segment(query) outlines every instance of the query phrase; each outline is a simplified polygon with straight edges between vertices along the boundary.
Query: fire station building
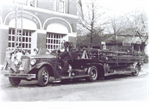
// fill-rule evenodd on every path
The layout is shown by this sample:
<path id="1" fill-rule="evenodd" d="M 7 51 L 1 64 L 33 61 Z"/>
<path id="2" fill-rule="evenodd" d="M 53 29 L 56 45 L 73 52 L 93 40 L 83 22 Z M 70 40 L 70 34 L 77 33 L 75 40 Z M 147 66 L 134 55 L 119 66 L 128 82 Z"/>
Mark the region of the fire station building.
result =
<path id="1" fill-rule="evenodd" d="M 63 40 L 68 41 L 74 40 L 77 34 L 76 35 L 77 17 L 77 7 L 76 9 L 77 0 L 7 0 L 7 2 L 1 3 L 0 10 L 1 13 L 0 16 L 0 64 L 3 64 L 5 56 L 6 48 L 14 49 L 16 43 L 21 43 L 22 49 L 27 50 L 28 50 L 31 54 L 34 48 L 42 49 L 43 53 L 46 49 L 51 50 L 52 50 L 56 49 L 60 47 Z M 16 38 L 16 29 L 17 27 L 17 32 L 21 32 L 23 33 L 19 36 L 19 33 L 17 34 L 19 38 L 20 36 L 22 40 Z"/>

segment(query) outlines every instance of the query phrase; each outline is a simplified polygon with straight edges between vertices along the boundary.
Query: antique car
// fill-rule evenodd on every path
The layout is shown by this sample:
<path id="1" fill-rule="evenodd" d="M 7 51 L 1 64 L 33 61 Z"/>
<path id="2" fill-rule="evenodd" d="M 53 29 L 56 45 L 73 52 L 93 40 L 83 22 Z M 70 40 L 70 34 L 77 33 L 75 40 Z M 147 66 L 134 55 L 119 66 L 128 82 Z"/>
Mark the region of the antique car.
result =
<path id="1" fill-rule="evenodd" d="M 91 48 L 82 49 L 82 51 L 78 51 L 75 49 L 71 48 L 69 43 L 63 46 L 65 46 L 65 51 L 61 52 L 60 50 L 54 51 L 49 54 L 39 54 L 31 56 L 22 54 L 20 57 L 13 57 L 15 58 L 8 63 L 7 64 L 5 70 L 6 71 L 4 75 L 8 77 L 11 85 L 14 86 L 18 86 L 21 80 L 27 80 L 29 81 L 34 80 L 38 80 L 38 84 L 43 87 L 48 85 L 51 76 L 52 77 L 53 77 L 55 81 L 60 81 L 64 80 L 69 79 L 83 78 L 90 81 L 95 81 L 98 79 L 104 79 L 105 76 L 113 74 L 130 73 L 135 76 L 137 76 L 139 72 L 141 66 L 140 65 L 140 61 L 139 56 L 129 55 L 124 53 L 116 52 L 105 51 L 103 50 Z M 11 58 L 12 60 L 12 55 Z"/>

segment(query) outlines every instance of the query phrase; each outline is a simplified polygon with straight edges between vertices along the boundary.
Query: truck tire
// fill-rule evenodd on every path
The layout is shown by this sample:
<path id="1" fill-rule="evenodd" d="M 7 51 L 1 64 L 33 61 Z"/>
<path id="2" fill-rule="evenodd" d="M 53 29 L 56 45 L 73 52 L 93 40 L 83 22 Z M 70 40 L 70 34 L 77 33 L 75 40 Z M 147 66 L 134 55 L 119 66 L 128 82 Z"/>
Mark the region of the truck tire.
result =
<path id="1" fill-rule="evenodd" d="M 11 85 L 16 87 L 20 84 L 21 80 L 22 79 L 9 77 L 9 81 Z"/>
<path id="2" fill-rule="evenodd" d="M 138 65 L 137 64 L 134 68 L 133 72 L 132 73 L 133 76 L 138 76 L 140 70 Z"/>
<path id="3" fill-rule="evenodd" d="M 88 68 L 88 72 L 89 76 L 87 79 L 87 80 L 92 82 L 97 80 L 98 76 L 98 70 L 96 66 L 92 66 Z"/>
<path id="4" fill-rule="evenodd" d="M 46 67 L 41 67 L 38 72 L 37 78 L 39 86 L 44 87 L 48 85 L 49 81 L 49 75 L 48 68 Z"/>

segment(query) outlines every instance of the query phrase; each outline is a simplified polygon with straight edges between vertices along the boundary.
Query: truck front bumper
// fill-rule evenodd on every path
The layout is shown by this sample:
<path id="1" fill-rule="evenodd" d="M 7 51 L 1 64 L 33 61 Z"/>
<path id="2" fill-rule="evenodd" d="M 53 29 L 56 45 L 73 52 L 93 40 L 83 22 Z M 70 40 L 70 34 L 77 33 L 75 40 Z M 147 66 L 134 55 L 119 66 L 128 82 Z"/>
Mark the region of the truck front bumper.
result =
<path id="1" fill-rule="evenodd" d="M 5 73 L 4 76 L 8 77 L 19 78 L 31 80 L 29 79 L 35 79 L 36 78 L 36 74 L 31 74 L 17 73 Z"/>

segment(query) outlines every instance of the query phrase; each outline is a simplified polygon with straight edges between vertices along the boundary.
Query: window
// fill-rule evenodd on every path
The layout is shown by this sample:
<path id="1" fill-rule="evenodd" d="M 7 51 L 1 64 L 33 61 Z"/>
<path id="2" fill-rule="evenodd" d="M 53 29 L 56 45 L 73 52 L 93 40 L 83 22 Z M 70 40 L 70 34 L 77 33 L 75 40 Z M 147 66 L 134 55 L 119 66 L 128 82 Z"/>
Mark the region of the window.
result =
<path id="1" fill-rule="evenodd" d="M 53 11 L 56 11 L 56 0 L 53 0 Z"/>
<path id="2" fill-rule="evenodd" d="M 29 0 L 29 5 L 33 7 L 37 7 L 37 0 Z"/>
<path id="3" fill-rule="evenodd" d="M 64 13 L 65 13 L 65 1 L 63 0 L 59 0 L 59 12 Z"/>
<path id="4" fill-rule="evenodd" d="M 35 7 L 37 7 L 37 0 L 14 0 L 13 3 L 16 3 L 25 5 Z"/>
<path id="5" fill-rule="evenodd" d="M 57 11 L 63 13 L 65 13 L 65 0 L 53 0 L 53 11 Z"/>
<path id="6" fill-rule="evenodd" d="M 15 3 L 26 5 L 28 4 L 27 1 L 29 0 L 13 0 L 14 4 Z"/>
<path id="7" fill-rule="evenodd" d="M 62 34 L 48 33 L 47 32 L 46 41 L 46 48 L 50 50 L 58 49 L 61 48 L 61 39 L 66 35 Z"/>
<path id="8" fill-rule="evenodd" d="M 31 50 L 31 35 L 33 31 L 27 30 L 23 30 L 23 35 L 22 36 L 18 35 L 18 39 L 16 36 L 15 38 L 15 31 L 14 33 L 15 29 L 14 28 L 10 28 L 9 30 L 8 45 L 9 48 L 12 49 L 15 47 L 15 41 L 20 43 L 22 45 L 22 49 L 27 50 L 30 52 Z M 18 32 L 22 32 L 20 31 L 18 30 Z"/>

